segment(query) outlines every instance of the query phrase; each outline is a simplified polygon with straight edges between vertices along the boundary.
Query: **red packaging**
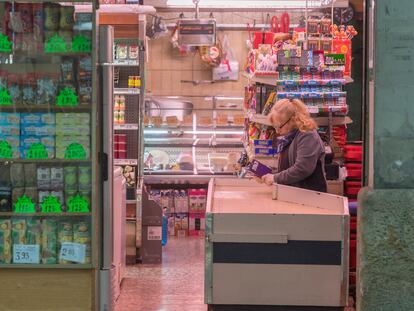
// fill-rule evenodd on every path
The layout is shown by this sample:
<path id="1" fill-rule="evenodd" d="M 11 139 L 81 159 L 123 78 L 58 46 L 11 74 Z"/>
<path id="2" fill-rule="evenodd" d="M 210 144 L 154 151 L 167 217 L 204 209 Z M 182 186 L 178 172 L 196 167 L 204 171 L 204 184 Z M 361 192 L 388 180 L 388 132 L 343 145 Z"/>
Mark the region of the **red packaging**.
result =
<path id="1" fill-rule="evenodd" d="M 114 142 L 114 149 L 115 151 L 119 151 L 119 142 Z"/>
<path id="2" fill-rule="evenodd" d="M 337 39 L 333 39 L 333 52 L 340 54 L 344 54 L 345 56 L 345 74 L 346 76 L 350 76 L 351 72 L 352 54 L 352 43 L 350 39 L 346 38 L 335 38 Z"/>
<path id="3" fill-rule="evenodd" d="M 23 30 L 24 33 L 32 33 L 33 31 L 33 20 L 32 5 L 29 3 L 16 3 L 16 11 L 20 12 L 20 17 L 22 22 Z"/>
<path id="4" fill-rule="evenodd" d="M 114 152 L 114 157 L 115 159 L 119 159 L 119 153 L 116 149 Z"/>
<path id="5" fill-rule="evenodd" d="M 118 146 L 117 150 L 121 152 L 126 152 L 127 149 L 125 148 L 127 148 L 126 143 L 120 142 L 118 142 L 117 145 Z"/>
<path id="6" fill-rule="evenodd" d="M 126 151 L 118 151 L 119 157 L 117 158 L 122 159 L 126 159 L 127 158 L 127 154 Z"/>
<path id="7" fill-rule="evenodd" d="M 118 134 L 118 142 L 122 143 L 126 143 L 127 136 L 125 135 L 127 134 Z"/>
<path id="8" fill-rule="evenodd" d="M 258 49 L 260 44 L 268 44 L 272 45 L 274 40 L 274 33 L 272 32 L 254 32 L 253 37 L 254 35 L 253 43 L 253 47 L 254 49 Z"/>
<path id="9" fill-rule="evenodd" d="M 114 134 L 114 143 L 117 142 L 119 142 L 119 134 Z"/>

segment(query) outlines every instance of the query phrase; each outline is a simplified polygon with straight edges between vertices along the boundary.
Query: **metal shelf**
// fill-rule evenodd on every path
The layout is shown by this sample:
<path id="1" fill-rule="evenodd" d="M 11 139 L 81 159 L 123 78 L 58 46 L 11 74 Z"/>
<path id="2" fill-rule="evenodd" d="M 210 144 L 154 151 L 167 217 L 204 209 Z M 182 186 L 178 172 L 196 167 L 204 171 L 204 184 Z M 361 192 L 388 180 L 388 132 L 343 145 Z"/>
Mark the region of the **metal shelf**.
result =
<path id="1" fill-rule="evenodd" d="M 140 93 L 140 89 L 138 88 L 114 88 L 114 94 L 117 95 L 139 95 Z"/>
<path id="2" fill-rule="evenodd" d="M 114 165 L 117 166 L 125 166 L 123 165 L 137 166 L 138 162 L 138 160 L 136 159 L 114 159 Z"/>
<path id="3" fill-rule="evenodd" d="M 138 124 L 117 124 L 119 125 L 114 125 L 114 130 L 138 130 L 139 128 Z"/>

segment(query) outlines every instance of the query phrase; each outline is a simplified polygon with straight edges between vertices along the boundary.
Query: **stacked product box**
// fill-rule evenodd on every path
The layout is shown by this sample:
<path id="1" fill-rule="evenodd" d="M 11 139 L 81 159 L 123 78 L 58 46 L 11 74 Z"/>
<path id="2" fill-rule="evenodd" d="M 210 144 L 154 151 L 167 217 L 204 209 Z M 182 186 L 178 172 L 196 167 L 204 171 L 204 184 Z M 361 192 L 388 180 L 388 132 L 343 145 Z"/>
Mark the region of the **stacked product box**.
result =
<path id="1" fill-rule="evenodd" d="M 257 140 L 253 140 L 253 149 L 254 155 L 259 156 L 267 156 L 271 157 L 275 155 L 276 151 L 273 147 L 273 141 L 270 139 L 255 139 Z"/>
<path id="2" fill-rule="evenodd" d="M 207 198 L 207 189 L 190 189 L 189 192 L 189 236 L 203 236 L 205 233 L 205 217 Z"/>
<path id="3" fill-rule="evenodd" d="M 85 151 L 86 159 L 89 159 L 91 151 L 90 148 L 90 118 L 89 113 L 56 113 L 56 159 L 65 159 L 65 154 L 68 147 L 73 144 L 78 144 L 82 146 L 84 151 Z"/>
<path id="4" fill-rule="evenodd" d="M 12 150 L 12 158 L 20 158 L 20 113 L 12 113 L 0 112 L 0 142 L 4 142 L 11 146 Z"/>
<path id="5" fill-rule="evenodd" d="M 22 158 L 28 158 L 32 156 L 29 151 L 39 145 L 43 145 L 47 152 L 48 158 L 51 159 L 55 158 L 55 141 L 56 127 L 55 122 L 56 122 L 54 113 L 21 113 L 20 119 L 21 127 L 20 145 L 21 155 Z"/>
<path id="6" fill-rule="evenodd" d="M 127 135 L 125 134 L 114 134 L 114 158 L 119 159 L 126 159 L 127 157 Z"/>

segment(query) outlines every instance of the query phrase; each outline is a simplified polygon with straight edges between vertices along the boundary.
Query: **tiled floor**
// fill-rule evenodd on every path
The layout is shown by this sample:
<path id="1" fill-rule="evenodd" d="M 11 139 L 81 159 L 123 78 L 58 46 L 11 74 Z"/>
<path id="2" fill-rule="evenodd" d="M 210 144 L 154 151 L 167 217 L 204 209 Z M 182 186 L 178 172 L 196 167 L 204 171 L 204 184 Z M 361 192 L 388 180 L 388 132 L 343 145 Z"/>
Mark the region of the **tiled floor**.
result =
<path id="1" fill-rule="evenodd" d="M 206 311 L 207 309 L 203 302 L 204 296 L 204 239 L 197 237 L 189 237 L 184 239 L 170 239 L 165 247 L 162 265 L 143 265 L 129 266 L 126 277 L 123 282 L 121 295 L 118 300 L 116 311 Z"/>
<path id="2" fill-rule="evenodd" d="M 204 292 L 204 238 L 190 237 L 183 239 L 170 239 L 167 244 L 164 250 L 163 261 L 162 265 L 144 265 L 128 266 L 127 273 L 122 285 L 122 291 L 117 304 L 116 311 L 206 311 L 207 309 L 203 302 Z M 350 308 L 345 311 L 354 311 Z"/>

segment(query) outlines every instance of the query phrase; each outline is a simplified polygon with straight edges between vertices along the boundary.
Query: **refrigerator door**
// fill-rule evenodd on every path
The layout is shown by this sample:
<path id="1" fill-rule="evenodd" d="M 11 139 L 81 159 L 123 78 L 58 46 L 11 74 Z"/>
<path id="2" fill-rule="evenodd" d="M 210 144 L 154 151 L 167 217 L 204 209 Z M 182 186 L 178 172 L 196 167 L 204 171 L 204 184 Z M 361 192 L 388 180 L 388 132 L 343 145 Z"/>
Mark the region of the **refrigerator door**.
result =
<path id="1" fill-rule="evenodd" d="M 103 160 L 106 166 L 106 173 L 103 177 L 103 200 L 102 223 L 102 254 L 100 274 L 100 310 L 112 310 L 114 302 L 112 298 L 112 283 L 111 279 L 115 269 L 113 269 L 113 253 L 114 241 L 113 236 L 114 232 L 113 223 L 113 194 L 114 190 L 113 179 L 113 93 L 113 68 L 111 65 L 113 58 L 113 45 L 114 31 L 112 26 L 100 26 L 99 33 L 99 58 L 101 73 L 101 100 L 103 112 L 101 116 L 103 127 L 102 143 L 103 145 Z"/>

